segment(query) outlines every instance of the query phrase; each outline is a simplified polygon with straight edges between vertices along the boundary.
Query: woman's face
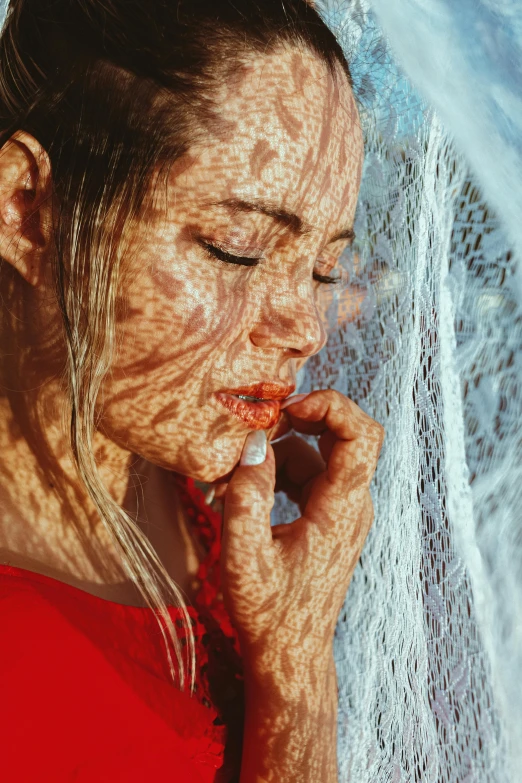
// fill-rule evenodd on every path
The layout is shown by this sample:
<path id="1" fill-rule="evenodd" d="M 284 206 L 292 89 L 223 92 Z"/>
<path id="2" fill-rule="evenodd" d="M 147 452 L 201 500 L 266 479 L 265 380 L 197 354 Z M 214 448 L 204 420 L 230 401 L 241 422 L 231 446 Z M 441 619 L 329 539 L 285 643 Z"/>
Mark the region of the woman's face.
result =
<path id="1" fill-rule="evenodd" d="M 173 164 L 166 191 L 159 192 L 153 207 L 136 232 L 129 257 L 130 273 L 120 298 L 117 331 L 118 351 L 113 370 L 103 387 L 103 430 L 113 441 L 158 465 L 209 482 L 224 476 L 237 464 L 246 435 L 254 428 L 272 427 L 278 416 L 277 403 L 242 403 L 237 396 L 218 396 L 228 390 L 249 396 L 283 398 L 294 390 L 297 368 L 326 343 L 319 290 L 330 284 L 313 281 L 314 272 L 327 276 L 348 241 L 335 238 L 352 227 L 361 175 L 363 148 L 359 119 L 352 92 L 344 74 L 335 81 L 319 58 L 305 52 L 283 49 L 252 61 L 238 83 L 224 87 L 218 101 L 220 115 L 227 121 L 226 136 L 210 140 Z"/>

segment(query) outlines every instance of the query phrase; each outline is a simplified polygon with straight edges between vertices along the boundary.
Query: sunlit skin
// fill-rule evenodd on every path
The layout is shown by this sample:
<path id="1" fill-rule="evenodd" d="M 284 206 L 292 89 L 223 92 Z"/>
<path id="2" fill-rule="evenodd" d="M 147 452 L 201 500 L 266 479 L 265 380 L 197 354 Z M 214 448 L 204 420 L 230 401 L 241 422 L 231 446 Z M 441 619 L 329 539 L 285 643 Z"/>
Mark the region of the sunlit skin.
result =
<path id="1" fill-rule="evenodd" d="M 105 394 L 103 427 L 112 439 L 154 463 L 209 482 L 229 473 L 239 458 L 247 428 L 224 410 L 213 395 L 220 390 L 263 381 L 294 385 L 297 366 L 324 346 L 326 336 L 315 291 L 322 285 L 313 281 L 313 269 L 326 272 L 346 245 L 346 240 L 330 241 L 336 234 L 352 226 L 361 168 L 362 142 L 357 113 L 351 92 L 341 90 L 312 57 L 295 52 L 260 59 L 250 66 L 241 85 L 219 100 L 229 128 L 224 139 L 213 140 L 173 167 L 166 205 L 162 198 L 146 219 L 150 233 L 133 254 L 137 269 L 144 269 L 127 293 L 126 304 L 130 316 L 120 323 L 122 350 Z M 306 235 L 266 214 L 216 204 L 234 199 L 249 203 L 261 201 L 299 217 L 308 230 Z M 209 243 L 237 256 L 265 258 L 257 267 L 233 265 L 212 257 L 202 244 Z"/>
<path id="2" fill-rule="evenodd" d="M 244 763 L 266 763 L 265 780 L 290 779 L 298 764 L 305 780 L 335 780 L 335 684 L 332 643 L 336 619 L 374 514 L 368 490 L 382 442 L 382 428 L 339 392 L 320 391 L 285 409 L 286 427 L 319 436 L 319 453 L 296 435 L 270 448 L 264 466 L 236 469 L 247 434 L 254 429 L 221 405 L 215 393 L 263 382 L 293 388 L 298 368 L 326 344 L 323 284 L 313 280 L 314 271 L 328 276 L 345 246 L 353 224 L 363 161 L 363 142 L 355 100 L 345 75 L 335 80 L 315 55 L 292 48 L 251 59 L 239 81 L 226 85 L 216 99 L 225 124 L 172 166 L 167 188 L 157 192 L 140 224 L 133 226 L 117 306 L 117 353 L 98 402 L 100 416 L 94 451 L 103 476 L 116 500 L 132 511 L 139 493 L 141 523 L 170 574 L 188 595 L 200 552 L 189 538 L 170 477 L 172 470 L 206 482 L 227 482 L 221 564 L 227 609 L 241 633 L 249 684 L 246 732 L 254 744 L 245 750 Z M 112 600 L 139 604 L 139 595 L 123 577 L 116 553 L 73 469 L 62 412 L 66 407 L 56 375 L 63 352 L 48 267 L 50 168 L 37 141 L 22 132 L 0 157 L 0 254 L 24 276 L 24 318 L 18 328 L 19 340 L 32 350 L 16 352 L 2 344 L 0 354 L 10 356 L 0 419 L 1 560 L 48 574 Z M 269 527 L 276 464 L 304 515 L 292 526 Z M 69 486 L 66 502 L 44 472 L 44 444 Z M 269 726 L 286 748 L 298 720 L 300 729 L 295 755 L 282 753 L 266 739 Z M 22 422 L 22 412 L 31 410 L 42 429 L 29 449 Z M 212 254 L 209 245 L 240 258 L 263 258 L 257 266 L 232 265 Z M 32 191 L 34 217 L 28 220 L 26 191 Z M 263 710 L 256 694 L 271 694 Z M 313 742 L 318 728 L 324 732 L 324 742 Z M 290 768 L 275 767 L 283 755 Z M 245 207 L 263 201 L 263 210 Z M 357 295 L 352 293 L 353 311 L 358 309 Z M 256 699 L 255 720 L 248 709 Z"/>
<path id="3" fill-rule="evenodd" d="M 312 271 L 328 273 L 348 241 L 330 239 L 353 224 L 363 157 L 362 137 L 355 100 L 344 76 L 335 81 L 315 55 L 293 49 L 251 60 L 242 77 L 216 98 L 227 126 L 172 166 L 167 190 L 159 191 L 144 220 L 136 227 L 118 305 L 118 354 L 103 393 L 102 430 L 96 436 L 96 455 L 115 499 L 134 505 L 127 492 L 131 467 L 150 479 L 155 464 L 209 482 L 229 475 L 239 458 L 248 427 L 225 410 L 213 396 L 216 391 L 262 381 L 294 385 L 298 367 L 326 343 L 319 290 L 329 285 L 313 282 Z M 12 389 L 42 388 L 26 395 L 25 403 L 36 406 L 49 442 L 74 491 L 75 521 L 34 467 L 36 458 L 23 439 L 13 438 L 12 405 L 4 398 L 2 450 L 4 508 L 11 509 L 2 537 L 6 552 L 57 571 L 62 577 L 100 583 L 121 581 L 121 572 L 98 574 L 75 531 L 89 529 L 88 542 L 110 563 L 112 546 L 97 519 L 68 457 L 67 435 L 61 419 L 61 393 L 43 357 L 49 357 L 48 335 L 56 334 L 57 313 L 51 299 L 45 249 L 50 172 L 36 142 L 21 138 L 15 151 L 4 150 L 3 256 L 20 270 L 32 286 L 25 288 L 27 342 L 33 345 L 33 364 L 24 364 L 20 381 L 9 378 Z M 14 233 L 23 217 L 19 198 L 8 201 L 13 173 L 24 183 L 35 159 L 39 166 L 40 228 L 43 238 Z M 180 536 L 169 523 L 155 522 L 155 516 L 169 516 L 155 505 L 147 510 L 149 529 L 169 568 L 182 568 L 171 553 Z M 262 213 L 215 205 L 232 199 L 269 204 L 298 217 L 286 223 Z M 208 254 L 202 240 L 240 256 L 264 256 L 258 267 L 231 265 Z"/>

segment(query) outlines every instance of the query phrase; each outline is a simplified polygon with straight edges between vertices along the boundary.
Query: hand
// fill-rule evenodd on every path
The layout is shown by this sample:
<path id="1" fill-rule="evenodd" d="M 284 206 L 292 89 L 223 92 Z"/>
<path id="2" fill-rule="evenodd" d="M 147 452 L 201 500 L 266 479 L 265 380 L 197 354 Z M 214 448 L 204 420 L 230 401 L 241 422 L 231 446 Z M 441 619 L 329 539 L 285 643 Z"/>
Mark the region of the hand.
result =
<path id="1" fill-rule="evenodd" d="M 316 463 L 311 475 L 301 486 L 302 517 L 289 524 L 270 526 L 270 512 L 274 503 L 275 471 L 274 449 L 268 443 L 266 460 L 260 465 L 239 465 L 235 470 L 226 490 L 221 558 L 222 589 L 226 608 L 238 631 L 244 657 L 250 667 L 266 668 L 267 656 L 280 662 L 280 677 L 287 676 L 297 661 L 317 662 L 318 668 L 330 666 L 334 630 L 354 570 L 373 519 L 373 510 L 369 489 L 383 441 L 384 429 L 360 409 L 355 403 L 335 390 L 314 391 L 304 399 L 289 405 L 286 412 L 295 431 L 319 436 L 318 447 L 323 464 Z M 290 468 L 290 451 L 287 457 L 288 471 L 297 475 L 298 467 Z"/>
<path id="2" fill-rule="evenodd" d="M 311 488 L 311 480 L 326 468 L 325 462 L 318 451 L 310 444 L 293 433 L 282 440 L 272 444 L 274 450 L 276 475 L 275 492 L 283 492 L 304 512 L 305 505 Z M 212 485 L 212 500 L 224 501 L 229 481 Z M 292 427 L 287 427 L 287 431 Z"/>
<path id="3" fill-rule="evenodd" d="M 318 475 L 326 470 L 326 464 L 319 451 L 298 435 L 293 434 L 273 445 L 276 473 L 275 492 L 282 491 L 295 503 L 299 506 L 300 512 L 304 514 L 306 506 L 314 480 Z"/>

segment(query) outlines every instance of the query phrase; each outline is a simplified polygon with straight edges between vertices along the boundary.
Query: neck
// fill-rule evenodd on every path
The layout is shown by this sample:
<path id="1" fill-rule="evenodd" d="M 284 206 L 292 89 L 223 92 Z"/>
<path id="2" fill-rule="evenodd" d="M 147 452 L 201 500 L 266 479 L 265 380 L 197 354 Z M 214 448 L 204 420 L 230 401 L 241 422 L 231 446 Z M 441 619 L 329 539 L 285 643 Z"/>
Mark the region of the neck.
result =
<path id="1" fill-rule="evenodd" d="M 68 408 L 57 380 L 50 380 L 35 391 L 15 391 L 0 398 L 0 504 L 3 512 L 0 517 L 0 545 L 4 551 L 31 561 L 42 562 L 56 571 L 94 582 L 121 582 L 124 577 L 115 548 L 84 485 L 77 473 L 68 439 L 62 412 Z M 94 438 L 94 452 L 102 479 L 116 502 L 123 506 L 133 482 L 133 467 L 138 459 L 97 432 Z"/>
<path id="2" fill-rule="evenodd" d="M 20 393 L 7 396 L 0 398 L 0 562 L 42 573 L 104 598 L 124 604 L 144 606 L 142 596 L 127 576 L 114 543 L 77 472 L 60 412 L 66 408 L 65 400 L 56 382 L 49 382 L 39 394 L 39 404 Z M 114 500 L 128 512 L 148 538 L 169 574 L 192 600 L 193 581 L 204 552 L 193 537 L 177 496 L 170 472 L 157 467 L 118 446 L 101 433 L 95 432 L 94 451 L 101 478 Z"/>

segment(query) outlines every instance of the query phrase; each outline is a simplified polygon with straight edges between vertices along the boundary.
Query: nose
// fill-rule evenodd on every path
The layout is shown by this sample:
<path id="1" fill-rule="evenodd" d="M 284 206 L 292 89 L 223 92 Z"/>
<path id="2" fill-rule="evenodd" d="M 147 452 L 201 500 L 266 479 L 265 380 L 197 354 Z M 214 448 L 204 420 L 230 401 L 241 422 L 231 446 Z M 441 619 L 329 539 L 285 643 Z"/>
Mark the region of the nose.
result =
<path id="1" fill-rule="evenodd" d="M 279 348 L 289 355 L 298 358 L 305 358 L 318 353 L 328 340 L 325 328 L 316 304 L 313 290 L 310 285 L 303 285 L 304 290 L 273 290 L 265 295 L 259 305 L 250 333 L 250 341 L 257 347 L 267 349 Z"/>

